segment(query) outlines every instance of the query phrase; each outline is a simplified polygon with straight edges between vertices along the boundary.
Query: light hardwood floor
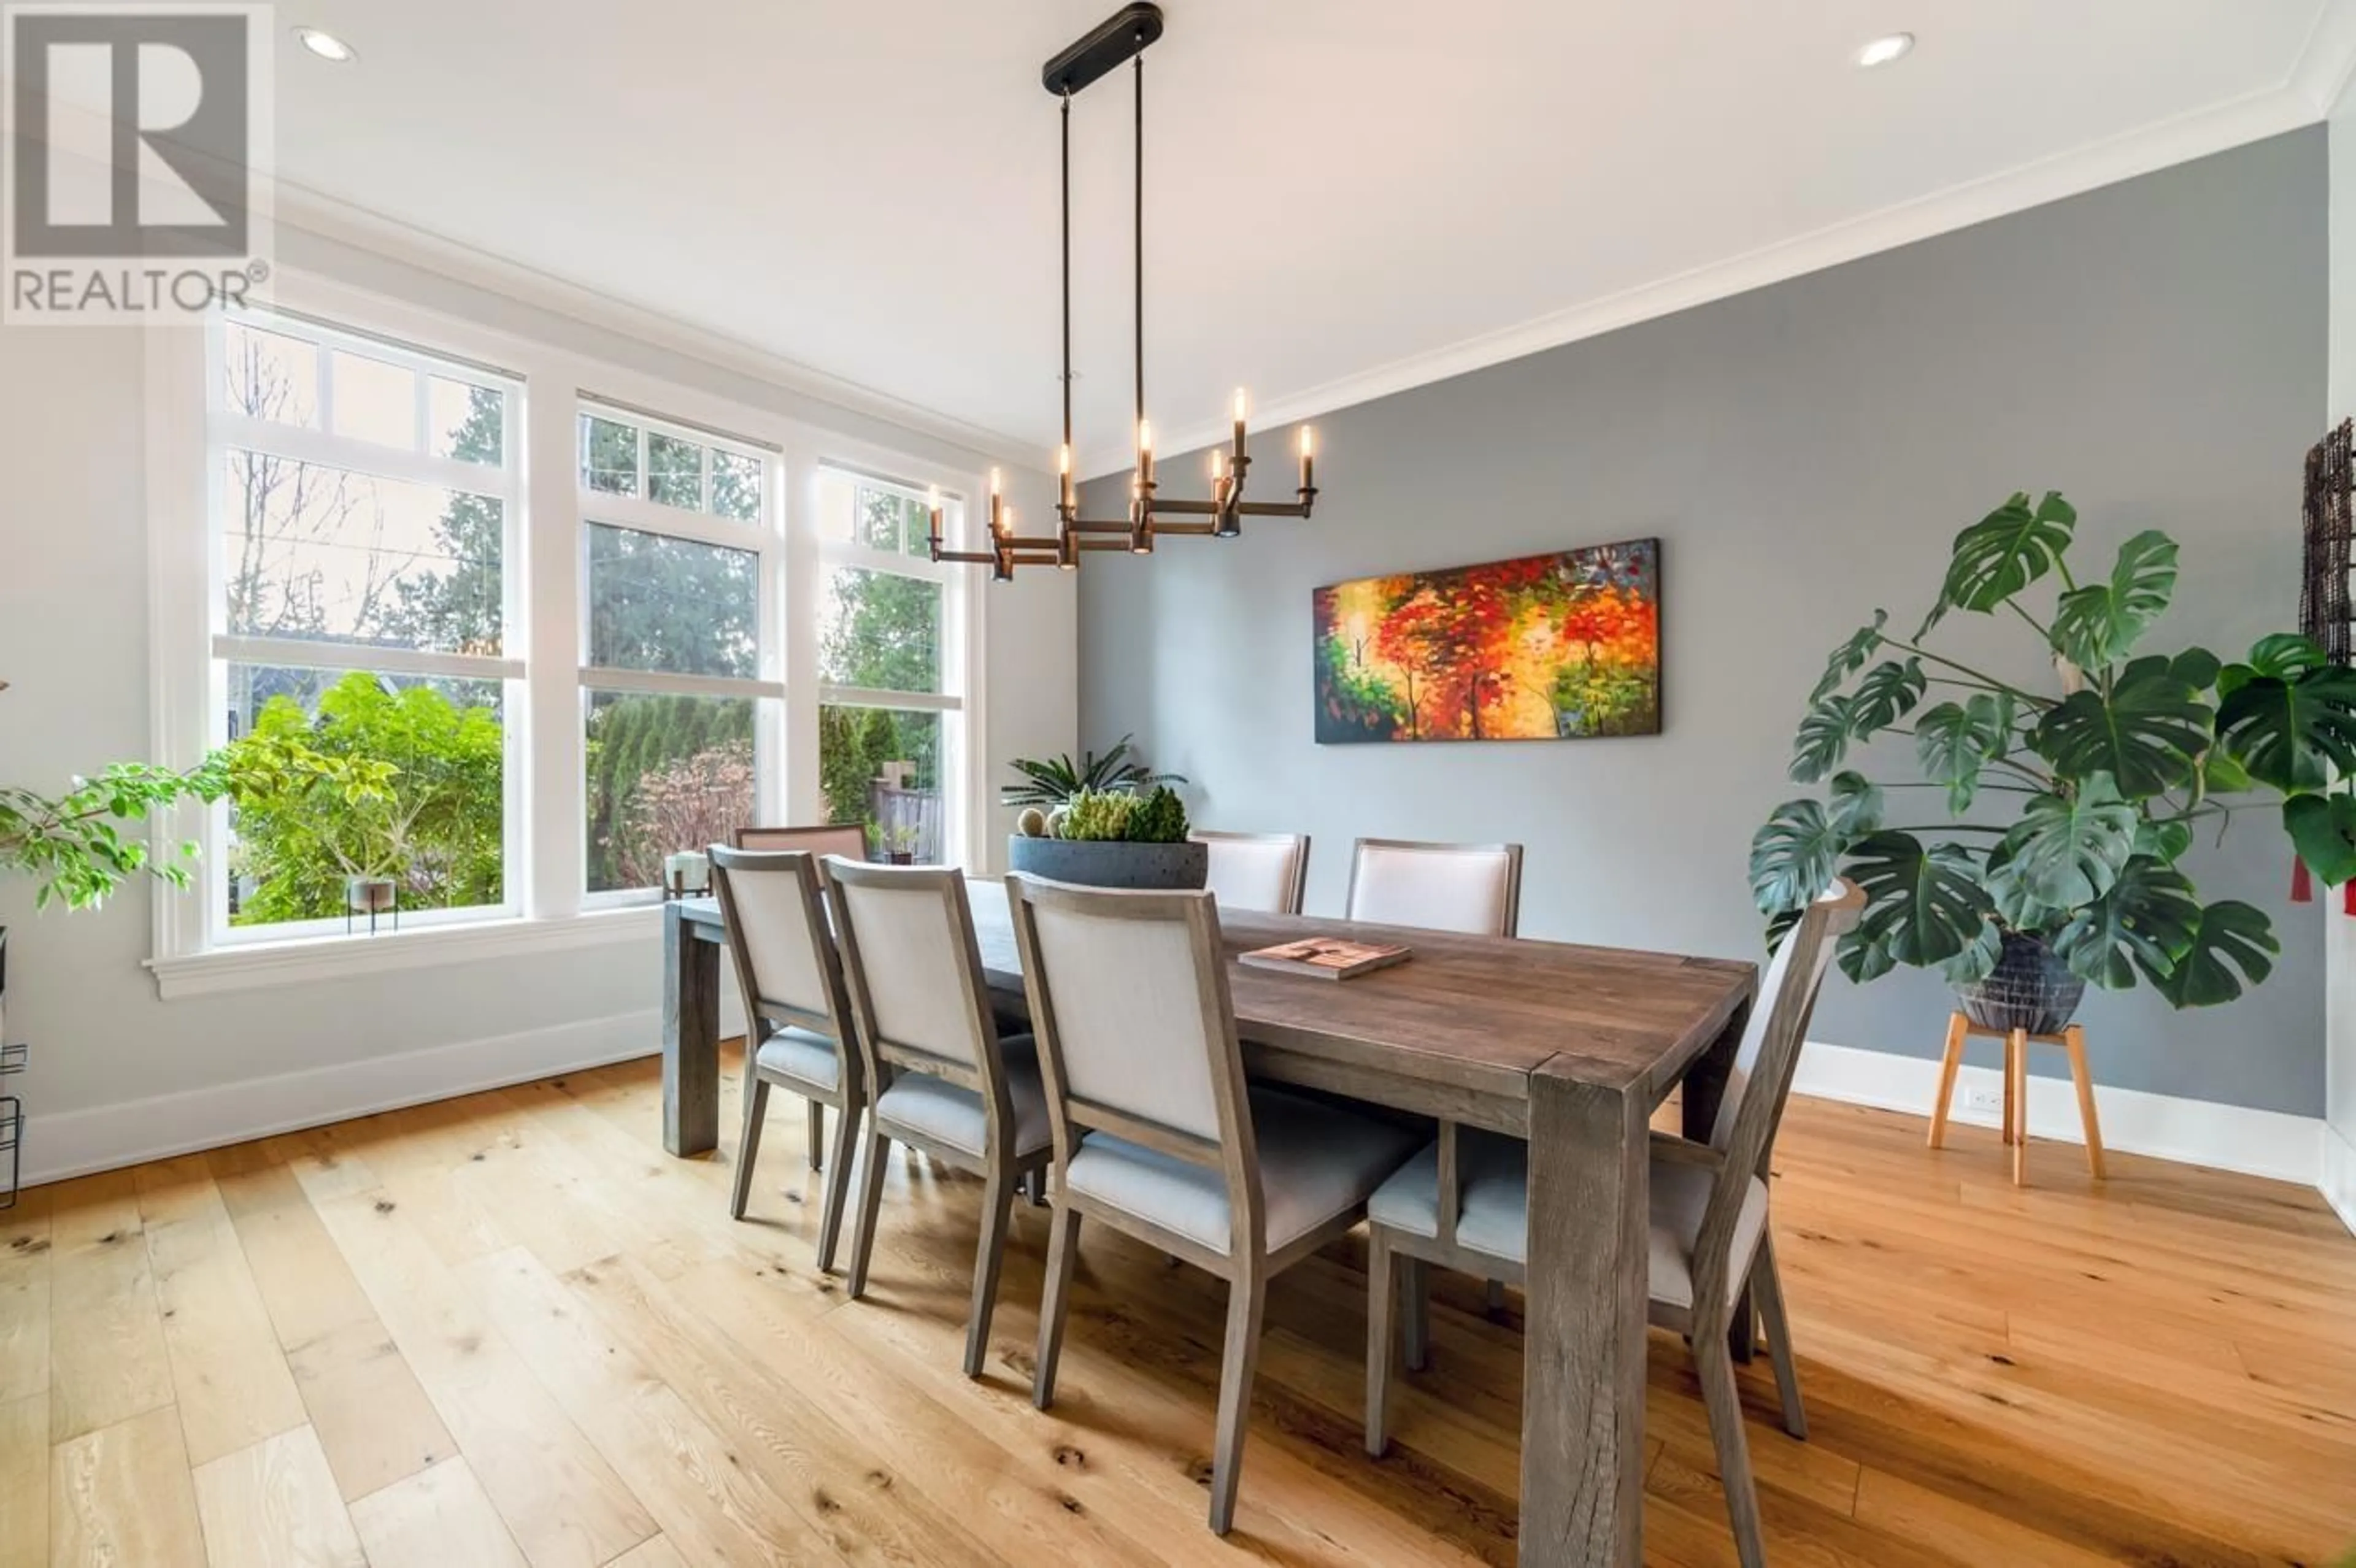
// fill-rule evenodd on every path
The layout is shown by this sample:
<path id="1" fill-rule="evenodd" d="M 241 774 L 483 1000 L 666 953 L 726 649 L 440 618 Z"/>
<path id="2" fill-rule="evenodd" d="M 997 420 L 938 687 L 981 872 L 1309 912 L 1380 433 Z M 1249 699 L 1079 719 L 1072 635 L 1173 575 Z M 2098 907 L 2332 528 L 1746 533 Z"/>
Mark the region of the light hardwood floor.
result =
<path id="1" fill-rule="evenodd" d="M 727 1563 L 1511 1563 L 1521 1356 L 1515 1323 L 1483 1317 L 1478 1280 L 1441 1281 L 1431 1371 L 1404 1379 L 1388 1460 L 1359 1452 L 1365 1283 L 1355 1246 L 1312 1260 L 1274 1285 L 1236 1534 L 1222 1543 L 1202 1525 L 1222 1317 L 1217 1285 L 1116 1235 L 1088 1235 L 1055 1413 L 1026 1399 L 1046 1215 L 1020 1205 L 987 1379 L 958 1375 L 979 1185 L 895 1158 L 868 1302 L 853 1304 L 810 1264 L 817 1208 L 798 1104 L 775 1100 L 750 1222 L 727 1220 L 728 1158 L 679 1163 L 659 1148 L 659 1082 L 648 1061 L 37 1189 L 0 1221 L 0 1568 L 51 1563 L 695 1568 Z M 1764 1360 L 1742 1380 L 1772 1559 L 1795 1565 L 2318 1564 L 2356 1541 L 2356 1244 L 2309 1191 L 2120 1156 L 2096 1191 L 2072 1148 L 2041 1148 L 2029 1190 L 2011 1188 L 1993 1134 L 1961 1128 L 1933 1155 L 1918 1119 L 1796 1101 L 1781 1149 L 1775 1210 L 1813 1440 L 1781 1434 Z M 1690 1359 L 1663 1341 L 1652 1360 L 1647 1560 L 1700 1566 L 1734 1561 Z"/>

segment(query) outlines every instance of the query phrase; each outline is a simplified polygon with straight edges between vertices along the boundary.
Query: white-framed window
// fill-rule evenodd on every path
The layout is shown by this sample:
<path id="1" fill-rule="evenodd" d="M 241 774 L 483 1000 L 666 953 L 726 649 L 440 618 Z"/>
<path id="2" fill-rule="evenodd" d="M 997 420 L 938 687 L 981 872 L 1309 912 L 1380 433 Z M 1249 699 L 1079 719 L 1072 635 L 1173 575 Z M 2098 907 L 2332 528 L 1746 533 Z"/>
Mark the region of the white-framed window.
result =
<path id="1" fill-rule="evenodd" d="M 980 475 L 563 347 L 282 269 L 273 308 L 216 317 L 200 332 L 151 332 L 145 343 L 155 757 L 180 767 L 260 724 L 300 727 L 310 742 L 402 743 L 391 829 L 411 853 L 392 869 L 398 920 L 350 911 L 347 879 L 379 868 L 325 842 L 364 824 L 305 821 L 246 804 L 176 810 L 156 837 L 202 841 L 198 886 L 154 897 L 154 972 L 165 997 L 649 938 L 661 857 L 724 838 L 740 821 L 810 824 L 830 817 L 820 761 L 830 712 L 892 727 L 875 770 L 931 802 L 926 856 L 970 865 L 984 794 L 980 734 L 982 595 L 924 558 L 925 492 L 945 493 L 954 536 Z M 898 662 L 861 661 L 826 635 L 829 616 L 873 585 L 917 602 Z"/>
<path id="2" fill-rule="evenodd" d="M 576 474 L 581 529 L 584 892 L 594 901 L 648 898 L 659 891 L 668 853 L 728 839 L 776 795 L 782 683 L 778 453 L 751 442 L 673 422 L 633 409 L 584 398 L 578 408 Z"/>
<path id="3" fill-rule="evenodd" d="M 820 555 L 817 635 L 819 786 L 828 821 L 861 823 L 869 829 L 872 853 L 926 862 L 961 863 L 975 827 L 965 782 L 969 773 L 970 569 L 929 560 L 930 496 L 917 485 L 827 463 L 816 474 L 814 512 Z M 962 502 L 941 496 L 944 532 L 954 544 L 963 533 Z"/>
<path id="4" fill-rule="evenodd" d="M 356 805 L 329 785 L 302 781 L 225 816 L 207 868 L 203 927 L 211 944 L 327 934 L 369 923 L 425 925 L 515 915 L 520 854 L 518 713 L 525 666 L 510 648 L 519 624 L 516 562 L 522 487 L 516 436 L 523 417 L 523 385 L 512 374 L 290 316 L 239 311 L 209 325 L 205 464 L 209 498 L 209 741 L 217 745 L 262 731 L 329 756 L 389 763 L 396 772 L 378 799 Z"/>

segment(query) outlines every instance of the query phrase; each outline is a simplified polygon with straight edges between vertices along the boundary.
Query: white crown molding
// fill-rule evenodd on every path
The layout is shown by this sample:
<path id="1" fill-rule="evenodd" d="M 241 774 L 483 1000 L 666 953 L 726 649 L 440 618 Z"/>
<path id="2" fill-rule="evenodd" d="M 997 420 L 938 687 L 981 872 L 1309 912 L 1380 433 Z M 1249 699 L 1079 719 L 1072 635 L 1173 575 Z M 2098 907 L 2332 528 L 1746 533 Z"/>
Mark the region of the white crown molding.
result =
<path id="1" fill-rule="evenodd" d="M 275 189 L 275 223 L 358 249 L 669 351 L 1004 464 L 1037 469 L 1045 456 L 1035 445 L 736 341 L 719 334 L 405 222 L 380 215 L 308 187 L 280 181 Z"/>
<path id="2" fill-rule="evenodd" d="M 2356 0 L 2327 0 L 2296 67 L 2283 85 L 1863 216 L 1742 255 L 1297 391 L 1257 400 L 1254 426 L 1268 431 L 1760 288 L 2295 130 L 2321 119 L 2356 66 Z M 1173 458 L 1227 438 L 1226 422 L 1158 429 L 1157 451 Z M 1077 469 L 1087 479 L 1128 472 L 1134 460 L 1129 450 L 1108 448 L 1085 453 Z"/>
<path id="3" fill-rule="evenodd" d="M 2308 101 L 2319 117 L 2329 117 L 2340 107 L 2356 75 L 2356 0 L 2324 0 L 2286 86 Z"/>

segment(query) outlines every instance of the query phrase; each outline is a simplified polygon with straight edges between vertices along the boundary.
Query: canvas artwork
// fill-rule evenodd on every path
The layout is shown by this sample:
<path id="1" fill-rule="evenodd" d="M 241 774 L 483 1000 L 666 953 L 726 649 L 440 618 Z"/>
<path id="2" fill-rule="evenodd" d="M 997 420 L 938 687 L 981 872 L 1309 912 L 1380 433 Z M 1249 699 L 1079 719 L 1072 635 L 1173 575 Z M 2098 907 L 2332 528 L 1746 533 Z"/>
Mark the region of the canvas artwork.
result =
<path id="1" fill-rule="evenodd" d="M 1320 743 L 1558 739 L 1660 733 L 1660 542 L 1647 539 L 1442 571 L 1361 579 L 1315 590 L 1315 738 Z"/>

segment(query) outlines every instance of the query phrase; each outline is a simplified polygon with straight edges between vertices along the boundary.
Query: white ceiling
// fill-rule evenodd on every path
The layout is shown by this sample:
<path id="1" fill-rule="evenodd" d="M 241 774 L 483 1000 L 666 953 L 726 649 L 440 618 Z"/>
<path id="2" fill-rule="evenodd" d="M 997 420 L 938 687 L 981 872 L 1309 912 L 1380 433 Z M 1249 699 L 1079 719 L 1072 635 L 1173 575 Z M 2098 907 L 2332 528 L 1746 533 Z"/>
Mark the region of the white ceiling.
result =
<path id="1" fill-rule="evenodd" d="M 1169 32 L 1147 55 L 1149 408 L 1168 452 L 1212 433 L 1238 382 L 1270 417 L 1335 406 L 2314 120 L 2339 89 L 2356 37 L 2355 0 L 1165 0 Z M 282 52 L 278 144 L 284 179 L 348 206 L 1006 438 L 1044 466 L 1056 432 L 1056 112 L 1037 80 L 1041 61 L 1114 8 L 1114 0 L 284 0 L 280 20 L 324 26 L 359 48 L 355 66 Z M 1128 440 L 1130 105 L 1125 74 L 1085 92 L 1075 105 L 1080 443 L 1094 470 Z M 1910 59 L 1875 72 L 1850 64 L 1860 42 L 1901 27 L 1922 38 Z"/>

